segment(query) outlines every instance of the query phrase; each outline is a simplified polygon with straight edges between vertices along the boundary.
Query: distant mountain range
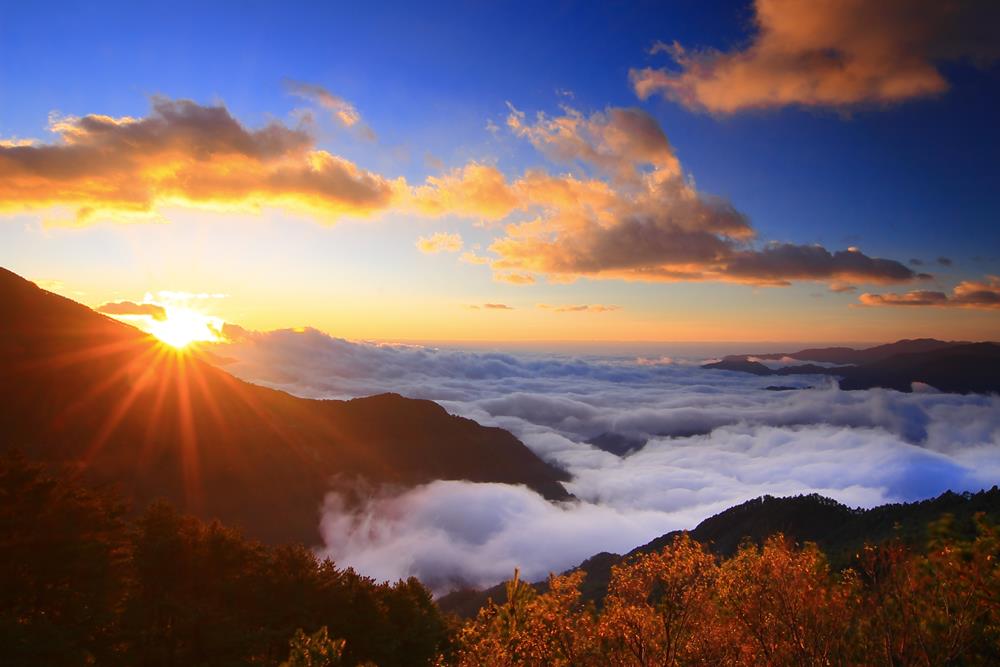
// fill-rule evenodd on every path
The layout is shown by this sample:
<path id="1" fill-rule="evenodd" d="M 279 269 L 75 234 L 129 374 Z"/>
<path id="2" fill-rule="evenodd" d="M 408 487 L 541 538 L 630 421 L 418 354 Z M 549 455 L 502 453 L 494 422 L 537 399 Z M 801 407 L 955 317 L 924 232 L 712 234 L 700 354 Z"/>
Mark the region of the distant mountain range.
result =
<path id="1" fill-rule="evenodd" d="M 179 353 L 134 328 L 46 290 L 0 268 L 0 430 L 3 446 L 20 450 L 31 459 L 73 468 L 90 481 L 113 484 L 138 506 L 162 497 L 188 512 L 237 526 L 253 537 L 269 542 L 317 542 L 320 509 L 325 494 L 332 489 L 350 493 L 366 485 L 387 484 L 403 487 L 443 479 L 524 484 L 550 499 L 570 498 L 561 484 L 569 476 L 544 462 L 510 433 L 449 414 L 436 403 L 388 394 L 346 401 L 304 399 L 240 381 L 192 353 Z"/>
<path id="2" fill-rule="evenodd" d="M 1000 343 L 949 342 L 932 339 L 914 339 L 863 349 L 840 347 L 816 348 L 787 353 L 730 355 L 717 362 L 703 364 L 702 368 L 744 372 L 762 376 L 778 376 L 823 374 L 838 377 L 841 389 L 848 390 L 882 387 L 907 392 L 912 390 L 914 383 L 923 383 L 941 391 L 952 393 L 1000 393 Z M 772 368 L 762 362 L 786 359 L 813 362 Z"/>
<path id="3" fill-rule="evenodd" d="M 780 498 L 764 496 L 728 509 L 703 521 L 689 533 L 692 538 L 708 546 L 715 553 L 724 557 L 731 556 L 746 539 L 759 544 L 768 537 L 779 532 L 798 543 L 813 542 L 823 550 L 834 568 L 841 568 L 850 564 L 854 556 L 865 543 L 877 544 L 895 537 L 920 550 L 927 542 L 929 524 L 948 515 L 951 527 L 959 536 L 968 537 L 974 535 L 974 516 L 981 511 L 994 523 L 1000 520 L 1000 488 L 995 487 L 973 494 L 959 494 L 947 492 L 936 498 L 912 503 L 884 505 L 870 509 L 854 509 L 817 494 Z M 660 551 L 683 531 L 672 531 L 623 555 L 602 552 L 589 558 L 570 570 L 582 570 L 587 574 L 580 589 L 585 599 L 600 602 L 606 593 L 612 567 L 639 554 Z M 460 590 L 438 599 L 441 609 L 466 617 L 472 617 L 489 598 L 499 603 L 505 600 L 505 588 L 502 584 L 486 590 Z M 545 588 L 545 582 L 535 584 L 540 591 Z"/>

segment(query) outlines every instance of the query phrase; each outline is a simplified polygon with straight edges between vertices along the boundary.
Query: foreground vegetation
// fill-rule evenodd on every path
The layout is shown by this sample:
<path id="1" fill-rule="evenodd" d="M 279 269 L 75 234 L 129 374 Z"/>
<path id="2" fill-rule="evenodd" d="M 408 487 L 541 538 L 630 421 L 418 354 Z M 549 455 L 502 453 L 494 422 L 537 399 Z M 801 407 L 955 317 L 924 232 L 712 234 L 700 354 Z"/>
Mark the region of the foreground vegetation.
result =
<path id="1" fill-rule="evenodd" d="M 515 578 L 507 584 L 507 602 L 489 605 L 459 633 L 459 665 L 614 665 L 642 667 L 656 665 L 989 665 L 1000 664 L 1000 532 L 981 522 L 979 536 L 970 542 L 950 539 L 946 522 L 940 524 L 926 554 L 915 554 L 896 542 L 862 549 L 853 568 L 832 573 L 823 554 L 812 544 L 800 549 L 776 534 L 759 547 L 747 543 L 734 556 L 721 562 L 687 535 L 679 535 L 659 553 L 646 554 L 613 568 L 608 594 L 601 609 L 581 601 L 582 572 L 552 578 L 544 595 Z"/>
<path id="2" fill-rule="evenodd" d="M 947 518 L 933 525 L 926 550 L 918 551 L 898 540 L 859 549 L 848 567 L 835 571 L 817 546 L 798 546 L 776 534 L 759 546 L 748 542 L 728 557 L 718 557 L 688 535 L 678 535 L 656 552 L 638 554 L 612 568 L 606 595 L 597 601 L 581 596 L 582 572 L 552 577 L 543 593 L 515 577 L 507 585 L 505 602 L 488 604 L 465 626 L 444 617 L 417 579 L 382 584 L 318 558 L 304 546 L 263 546 L 224 526 L 184 516 L 165 504 L 155 504 L 133 519 L 111 494 L 86 488 L 14 457 L 0 460 L 0 643 L 4 665 L 136 665 L 158 667 L 198 665 L 285 665 L 293 667 L 340 665 L 617 665 L 1000 665 L 1000 532 L 980 517 L 974 536 L 955 537 Z"/>
<path id="3" fill-rule="evenodd" d="M 338 567 L 301 546 L 270 547 L 246 539 L 230 528 L 184 516 L 165 504 L 154 504 L 134 520 L 126 519 L 125 509 L 111 494 L 95 491 L 63 478 L 53 478 L 17 457 L 0 462 L 0 664 L 15 666 L 126 665 L 160 667 L 207 665 L 275 665 L 292 656 L 292 664 L 326 664 L 297 660 L 288 643 L 300 628 L 317 642 L 324 627 L 331 637 L 342 640 L 342 664 L 373 662 L 382 666 L 428 664 L 446 648 L 447 628 L 428 591 L 415 579 L 385 585 Z M 300 637 L 297 655 L 309 654 L 310 642 Z"/>

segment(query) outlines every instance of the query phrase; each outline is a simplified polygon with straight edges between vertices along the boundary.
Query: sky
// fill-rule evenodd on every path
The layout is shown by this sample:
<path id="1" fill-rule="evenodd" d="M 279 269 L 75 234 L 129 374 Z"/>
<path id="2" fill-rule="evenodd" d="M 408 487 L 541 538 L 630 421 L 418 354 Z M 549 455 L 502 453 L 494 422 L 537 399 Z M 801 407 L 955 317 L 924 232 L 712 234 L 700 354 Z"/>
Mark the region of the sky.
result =
<path id="1" fill-rule="evenodd" d="M 309 326 L 350 339 L 460 341 L 758 341 L 879 342 L 906 337 L 993 340 L 1000 326 L 1000 194 L 995 156 L 1000 150 L 995 110 L 1000 97 L 1000 11 L 993 2 L 853 1 L 825 4 L 778 0 L 668 3 L 173 3 L 0 3 L 0 265 L 93 307 L 180 301 L 223 320 L 259 330 Z"/>

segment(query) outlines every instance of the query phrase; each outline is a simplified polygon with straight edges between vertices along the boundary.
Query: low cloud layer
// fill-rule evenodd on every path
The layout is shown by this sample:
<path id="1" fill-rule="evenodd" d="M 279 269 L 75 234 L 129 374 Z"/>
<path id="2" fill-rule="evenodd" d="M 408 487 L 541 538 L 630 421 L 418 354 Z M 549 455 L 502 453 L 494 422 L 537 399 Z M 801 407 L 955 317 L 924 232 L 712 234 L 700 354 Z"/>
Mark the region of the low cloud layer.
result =
<path id="1" fill-rule="evenodd" d="M 348 342 L 310 330 L 253 333 L 219 351 L 235 361 L 226 367 L 242 377 L 307 396 L 346 397 L 388 391 L 437 400 L 451 412 L 508 429 L 541 456 L 573 474 L 568 487 L 579 501 L 553 505 L 523 487 L 440 481 L 400 493 L 378 492 L 359 508 L 348 511 L 336 493 L 327 498 L 322 527 L 327 555 L 382 579 L 417 574 L 440 592 L 462 582 L 483 585 L 498 582 L 518 565 L 529 579 L 564 569 L 601 550 L 624 551 L 673 529 L 693 527 L 703 518 L 754 496 L 819 492 L 849 504 L 867 506 L 929 497 L 947 490 L 973 490 L 992 485 L 1000 474 L 1000 397 L 948 395 L 926 391 L 909 394 L 882 390 L 841 392 L 824 377 L 796 376 L 782 379 L 801 391 L 767 392 L 768 378 L 698 368 L 698 355 L 624 356 L 575 356 L 529 353 L 519 355 Z M 606 433 L 646 444 L 623 458 L 588 443 Z"/>
<path id="2" fill-rule="evenodd" d="M 677 67 L 633 69 L 630 75 L 636 93 L 643 99 L 659 94 L 692 109 L 725 114 L 746 110 L 792 106 L 844 108 L 862 105 L 887 105 L 943 93 L 949 86 L 940 66 L 962 60 L 984 65 L 994 62 L 1000 54 L 1000 6 L 989 0 L 960 0 L 952 3 L 933 0 L 852 0 L 812 3 L 795 0 L 755 0 L 753 8 L 754 33 L 746 46 L 732 50 L 689 50 L 678 43 L 656 45 L 651 53 L 666 52 Z"/>
<path id="3" fill-rule="evenodd" d="M 917 290 L 901 293 L 864 293 L 858 298 L 862 304 L 870 306 L 919 306 L 958 307 L 988 309 L 1000 308 L 1000 276 L 988 276 L 984 279 L 977 281 L 962 281 L 948 294 L 939 291 Z"/>

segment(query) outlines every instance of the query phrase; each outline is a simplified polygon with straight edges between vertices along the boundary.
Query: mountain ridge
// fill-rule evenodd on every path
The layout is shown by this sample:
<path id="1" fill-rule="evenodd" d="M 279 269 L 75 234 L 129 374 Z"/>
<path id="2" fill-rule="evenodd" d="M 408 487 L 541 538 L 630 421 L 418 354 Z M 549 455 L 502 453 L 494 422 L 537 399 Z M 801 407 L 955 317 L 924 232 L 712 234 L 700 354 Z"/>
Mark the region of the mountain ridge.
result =
<path id="1" fill-rule="evenodd" d="M 856 390 L 886 388 L 906 392 L 913 391 L 915 382 L 948 393 L 1000 393 L 1000 344 L 991 342 L 941 341 L 934 339 L 905 339 L 894 343 L 857 350 L 850 348 L 817 348 L 788 353 L 776 353 L 761 355 L 730 355 L 719 361 L 703 364 L 702 368 L 750 373 L 758 376 L 827 375 L 837 377 L 841 390 Z M 759 360 L 781 360 L 786 358 L 814 362 L 775 368 L 770 367 Z M 839 364 L 832 366 L 822 366 L 818 363 Z"/>
<path id="2" fill-rule="evenodd" d="M 736 505 L 705 519 L 691 530 L 670 531 L 623 554 L 599 552 L 566 571 L 584 570 L 585 576 L 580 588 L 584 599 L 599 603 L 606 593 L 612 567 L 643 554 L 660 551 L 678 535 L 686 533 L 721 557 L 731 556 L 746 539 L 758 544 L 776 533 L 781 533 L 796 543 L 813 542 L 823 550 L 834 568 L 849 566 L 854 555 L 866 543 L 879 543 L 891 539 L 899 539 L 913 547 L 921 548 L 925 545 L 929 524 L 949 515 L 951 528 L 960 534 L 968 536 L 974 532 L 974 514 L 983 511 L 992 522 L 1000 521 L 1000 486 L 974 493 L 956 493 L 948 491 L 934 498 L 906 503 L 891 503 L 866 509 L 852 508 L 827 497 L 816 494 L 782 497 L 764 495 Z M 504 583 L 484 590 L 464 589 L 440 597 L 437 603 L 444 610 L 469 619 L 490 599 L 500 603 L 507 599 Z M 548 584 L 543 581 L 532 584 L 539 590 L 544 590 Z"/>
<path id="3" fill-rule="evenodd" d="M 388 394 L 342 401 L 305 399 L 240 380 L 191 353 L 179 353 L 134 328 L 41 288 L 5 269 L 0 269 L 0 431 L 5 449 L 18 449 L 31 459 L 73 468 L 89 480 L 114 484 L 138 506 L 163 497 L 186 511 L 207 518 L 218 518 L 265 542 L 317 542 L 320 508 L 326 492 L 363 493 L 366 485 L 386 484 L 406 487 L 441 479 L 524 484 L 552 500 L 571 498 L 561 484 L 569 476 L 542 460 L 507 431 L 448 414 L 438 403 Z"/>

